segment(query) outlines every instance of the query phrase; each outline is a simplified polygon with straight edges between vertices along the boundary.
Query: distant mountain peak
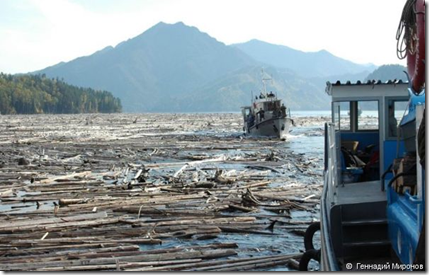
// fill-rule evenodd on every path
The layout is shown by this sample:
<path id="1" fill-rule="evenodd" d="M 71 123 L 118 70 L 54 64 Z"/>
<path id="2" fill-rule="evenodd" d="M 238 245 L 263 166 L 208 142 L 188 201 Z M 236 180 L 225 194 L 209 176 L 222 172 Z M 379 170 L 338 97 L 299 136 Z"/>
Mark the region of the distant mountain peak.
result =
<path id="1" fill-rule="evenodd" d="M 231 46 L 236 47 L 248 54 L 250 53 L 245 51 L 247 50 L 244 48 L 247 48 L 252 51 L 249 47 L 253 47 L 253 49 L 256 49 L 258 47 L 267 47 L 274 48 L 278 50 L 284 50 L 284 49 L 298 52 L 302 52 L 302 51 L 294 49 L 284 45 L 270 43 L 268 42 L 256 39 L 252 39 L 247 42 L 243 43 L 233 44 L 229 46 Z"/>
<path id="2" fill-rule="evenodd" d="M 273 44 L 253 39 L 248 42 L 239 44 L 234 44 L 233 46 L 241 50 L 256 60 L 279 68 L 283 68 L 292 70 L 304 77 L 326 77 L 344 74 L 354 74 L 369 70 L 371 70 L 371 67 L 363 66 L 338 57 L 324 49 L 314 52 L 306 52 L 294 49 L 286 46 Z"/>
<path id="3" fill-rule="evenodd" d="M 262 41 L 258 39 L 252 39 L 247 42 L 244 43 L 268 43 L 263 41 Z"/>
<path id="4" fill-rule="evenodd" d="M 161 21 L 141 34 L 120 43 L 115 48 L 107 47 L 89 56 L 81 57 L 66 63 L 58 64 L 40 71 L 50 77 L 59 77 L 72 84 L 102 90 L 108 90 L 121 99 L 125 111 L 185 111 L 198 108 L 203 110 L 210 105 L 213 110 L 239 110 L 240 103 L 239 94 L 247 101 L 249 91 L 253 90 L 260 77 L 259 72 L 261 67 L 266 68 L 268 73 L 272 69 L 279 77 L 281 85 L 285 91 L 284 95 L 289 94 L 295 107 L 309 100 L 298 102 L 291 92 L 296 92 L 300 96 L 306 94 L 308 99 L 312 97 L 314 90 L 320 90 L 322 95 L 318 103 L 324 102 L 324 88 L 314 86 L 304 79 L 308 77 L 326 77 L 339 74 L 359 72 L 371 69 L 334 56 L 325 50 L 319 52 L 307 53 L 281 45 L 275 45 L 256 39 L 251 40 L 246 43 L 228 46 L 195 27 L 187 25 L 183 22 L 167 23 Z M 206 95 L 200 99 L 198 107 L 194 107 L 196 100 L 183 100 L 185 95 L 193 95 L 187 99 L 198 98 L 204 88 Z M 236 106 L 230 108 L 225 106 Z"/>
<path id="5" fill-rule="evenodd" d="M 186 25 L 184 22 L 180 21 L 179 21 L 175 23 L 168 23 L 161 21 L 160 22 L 153 26 L 149 29 L 147 30 L 154 30 L 168 28 L 183 28 L 198 29 L 195 27 Z"/>
<path id="6" fill-rule="evenodd" d="M 270 43 L 268 42 L 257 39 L 251 39 L 250 41 L 243 43 L 237 44 L 235 45 L 248 44 L 261 44 L 265 45 L 278 46 L 282 47 L 289 48 L 289 47 L 283 45 Z"/>
<path id="7" fill-rule="evenodd" d="M 331 53 L 324 49 L 320 50 L 319 49 L 318 53 L 328 54 L 332 54 Z"/>
<path id="8" fill-rule="evenodd" d="M 162 21 L 161 21 L 138 36 L 135 38 L 145 35 L 155 34 L 164 32 L 175 33 L 179 32 L 186 33 L 203 34 L 208 36 L 209 35 L 203 32 L 202 32 L 197 28 L 196 27 L 187 25 L 181 21 L 174 23 L 166 23 Z"/>
<path id="9" fill-rule="evenodd" d="M 107 47 L 89 56 L 77 58 L 58 67 L 51 67 L 40 71 L 48 76 L 64 78 L 67 82 L 84 87 L 90 87 L 110 91 L 116 96 L 120 97 L 125 111 L 145 111 L 158 109 L 168 101 L 164 98 L 179 95 L 193 90 L 224 75 L 253 64 L 254 60 L 236 48 L 229 47 L 194 27 L 188 26 L 181 22 L 171 23 L 159 22 L 154 26 L 137 36 L 120 43 L 115 48 Z"/>
<path id="10" fill-rule="evenodd" d="M 179 21 L 171 25 L 182 26 L 188 26 L 186 25 L 181 21 Z"/>
<path id="11" fill-rule="evenodd" d="M 163 41 L 172 40 L 168 42 L 171 46 L 176 43 L 172 41 L 179 42 L 179 39 L 182 40 L 182 38 L 186 40 L 185 36 L 196 36 L 204 35 L 208 37 L 208 34 L 200 32 L 197 28 L 192 26 L 188 26 L 181 21 L 174 23 L 167 23 L 160 21 L 155 25 L 135 37 L 129 39 L 118 44 L 116 47 L 117 48 L 125 46 L 128 47 L 132 44 L 140 44 L 141 42 L 158 41 L 161 37 Z"/>

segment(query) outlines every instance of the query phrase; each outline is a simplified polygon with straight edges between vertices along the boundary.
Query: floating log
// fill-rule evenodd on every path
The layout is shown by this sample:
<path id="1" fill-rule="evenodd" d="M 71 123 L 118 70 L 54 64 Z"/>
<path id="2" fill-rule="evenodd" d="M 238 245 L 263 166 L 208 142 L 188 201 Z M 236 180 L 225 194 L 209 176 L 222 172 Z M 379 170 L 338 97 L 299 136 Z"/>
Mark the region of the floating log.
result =
<path id="1" fill-rule="evenodd" d="M 265 257 L 246 259 L 238 261 L 232 261 L 224 263 L 213 264 L 209 266 L 205 267 L 189 269 L 183 271 L 195 271 L 199 272 L 204 271 L 215 271 L 219 272 L 228 271 L 240 271 L 265 267 L 275 266 L 287 263 L 291 259 L 296 258 L 300 258 L 303 254 L 293 254 L 289 255 Z"/>
<path id="2" fill-rule="evenodd" d="M 282 236 L 284 241 L 294 245 L 301 242 L 292 230 L 303 230 L 317 213 L 322 185 L 323 166 L 322 158 L 294 153 L 277 140 L 236 136 L 241 130 L 241 117 L 236 114 L 172 114 L 128 115 L 81 114 L 76 115 L 0 116 L 0 151 L 2 155 L 0 169 L 0 269 L 18 271 L 107 271 L 130 270 L 167 271 L 203 269 L 212 270 L 267 270 L 286 263 L 287 258 L 277 257 L 279 253 L 290 254 L 288 243 L 274 250 L 271 242 L 248 242 L 248 234 L 264 234 L 266 238 Z M 246 247 L 221 242 L 231 235 L 240 242 L 247 242 Z M 310 216 L 300 220 L 290 215 L 294 211 L 308 211 Z M 17 166 L 18 157 L 30 160 L 31 165 Z M 269 227 L 273 220 L 277 221 L 270 232 Z M 207 126 L 213 131 L 206 134 Z M 319 118 L 313 123 L 323 123 Z"/>
<path id="3" fill-rule="evenodd" d="M 87 265 L 91 266 L 96 265 L 115 264 L 117 261 L 122 262 L 139 262 L 160 261 L 188 259 L 210 259 L 222 257 L 235 255 L 237 254 L 235 250 L 227 249 L 218 249 L 211 251 L 189 251 L 187 252 L 183 251 L 174 253 L 151 255 L 126 256 L 116 257 L 108 257 L 91 259 L 71 260 L 67 261 L 63 260 L 56 261 L 36 262 L 32 262 L 13 264 L 0 264 L 0 270 L 8 271 L 25 270 L 32 270 L 37 271 L 38 269 L 57 266 L 62 266 L 66 267 L 71 266 L 78 266 Z"/>

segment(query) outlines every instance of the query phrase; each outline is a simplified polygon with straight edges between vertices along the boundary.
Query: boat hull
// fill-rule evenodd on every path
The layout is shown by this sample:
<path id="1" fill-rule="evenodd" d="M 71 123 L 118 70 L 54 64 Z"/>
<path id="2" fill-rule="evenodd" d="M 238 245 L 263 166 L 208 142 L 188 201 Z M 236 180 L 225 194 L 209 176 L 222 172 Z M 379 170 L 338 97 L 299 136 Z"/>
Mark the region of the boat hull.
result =
<path id="1" fill-rule="evenodd" d="M 292 121 L 291 119 L 286 117 L 287 118 L 276 118 L 264 120 L 251 127 L 250 127 L 248 132 L 252 135 L 259 136 L 275 137 L 277 138 L 286 139 L 287 135 L 290 131 L 291 125 L 292 125 Z"/>

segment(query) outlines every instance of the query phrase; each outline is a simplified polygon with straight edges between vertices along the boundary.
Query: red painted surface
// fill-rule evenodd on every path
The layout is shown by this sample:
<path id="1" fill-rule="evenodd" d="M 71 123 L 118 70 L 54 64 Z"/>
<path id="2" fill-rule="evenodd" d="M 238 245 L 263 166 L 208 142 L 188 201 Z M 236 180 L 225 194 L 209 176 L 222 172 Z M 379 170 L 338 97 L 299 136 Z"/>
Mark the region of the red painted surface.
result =
<path id="1" fill-rule="evenodd" d="M 417 36 L 415 44 L 416 49 L 412 55 L 409 51 L 407 57 L 407 62 L 408 72 L 412 82 L 412 86 L 415 92 L 420 93 L 425 83 L 425 0 L 417 0 L 415 10 L 416 8 L 416 36 Z"/>

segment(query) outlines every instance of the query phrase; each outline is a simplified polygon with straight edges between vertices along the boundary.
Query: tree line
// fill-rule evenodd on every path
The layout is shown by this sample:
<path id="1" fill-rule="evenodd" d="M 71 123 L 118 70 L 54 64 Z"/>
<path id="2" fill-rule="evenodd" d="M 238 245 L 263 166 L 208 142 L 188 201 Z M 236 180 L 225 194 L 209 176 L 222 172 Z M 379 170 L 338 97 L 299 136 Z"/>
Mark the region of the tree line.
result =
<path id="1" fill-rule="evenodd" d="M 121 112 L 122 108 L 120 99 L 114 97 L 110 92 L 94 90 L 90 88 L 83 88 L 74 86 L 66 83 L 58 78 L 52 79 L 47 78 L 45 74 L 39 75 L 12 75 L 0 73 L 0 114 L 27 114 L 60 113 L 68 114 L 79 113 L 108 113 Z"/>

